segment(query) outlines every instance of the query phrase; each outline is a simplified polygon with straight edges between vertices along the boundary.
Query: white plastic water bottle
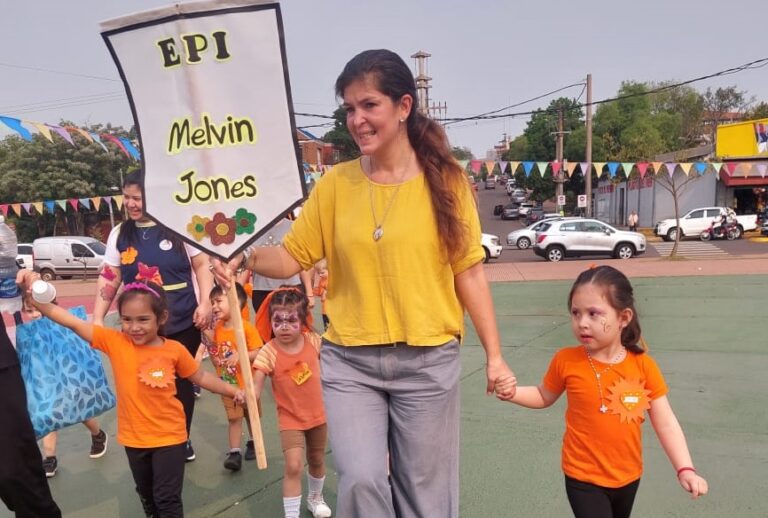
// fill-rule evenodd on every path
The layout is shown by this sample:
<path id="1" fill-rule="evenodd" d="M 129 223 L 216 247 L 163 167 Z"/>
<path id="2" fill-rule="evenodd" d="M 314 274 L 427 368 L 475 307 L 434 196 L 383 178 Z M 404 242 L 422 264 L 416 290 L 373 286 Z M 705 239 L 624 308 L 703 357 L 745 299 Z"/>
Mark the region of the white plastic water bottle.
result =
<path id="1" fill-rule="evenodd" d="M 32 294 L 32 298 L 39 303 L 51 303 L 56 297 L 56 289 L 54 285 L 42 280 L 33 281 L 31 288 Z"/>
<path id="2" fill-rule="evenodd" d="M 16 277 L 19 269 L 16 261 L 17 253 L 17 239 L 14 232 L 5 222 L 4 216 L 0 215 L 0 312 L 5 312 L 12 313 L 21 310 L 22 306 L 21 290 L 16 283 Z"/>

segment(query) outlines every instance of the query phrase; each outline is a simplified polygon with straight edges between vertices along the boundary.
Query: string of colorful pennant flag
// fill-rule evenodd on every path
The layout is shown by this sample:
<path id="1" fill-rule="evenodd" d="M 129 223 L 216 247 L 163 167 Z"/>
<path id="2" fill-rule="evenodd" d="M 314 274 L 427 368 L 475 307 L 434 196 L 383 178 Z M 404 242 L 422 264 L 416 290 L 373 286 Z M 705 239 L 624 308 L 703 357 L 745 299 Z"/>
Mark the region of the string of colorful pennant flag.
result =
<path id="1" fill-rule="evenodd" d="M 710 169 L 716 173 L 723 172 L 730 177 L 740 175 L 744 177 L 757 176 L 764 178 L 768 172 L 768 161 L 709 162 L 566 162 L 564 173 L 571 177 L 578 171 L 583 175 L 587 171 L 592 172 L 592 166 L 599 177 L 606 173 L 612 178 L 618 176 L 620 168 L 627 177 L 636 169 L 641 178 L 645 176 L 651 168 L 655 174 L 660 173 L 664 168 L 671 177 L 678 168 L 687 176 L 693 172 L 699 176 L 703 175 Z M 548 170 L 555 175 L 559 173 L 562 165 L 559 161 L 501 161 L 459 160 L 460 165 L 465 169 L 475 174 L 480 174 L 483 164 L 490 175 L 498 167 L 500 173 L 504 173 L 509 165 L 511 174 L 515 174 L 518 168 L 522 166 L 525 176 L 529 178 L 535 167 L 539 174 L 543 177 Z"/>
<path id="2" fill-rule="evenodd" d="M 75 145 L 73 135 L 82 137 L 90 144 L 98 144 L 106 153 L 108 150 L 104 141 L 112 143 L 127 156 L 136 160 L 140 160 L 140 152 L 128 138 L 113 135 L 106 133 L 98 133 L 89 131 L 73 126 L 61 126 L 53 124 L 24 120 L 2 115 L 0 115 L 0 122 L 15 132 L 25 140 L 32 141 L 34 131 L 53 143 L 53 134 L 58 135 L 70 144 Z"/>
<path id="3" fill-rule="evenodd" d="M 53 200 L 4 204 L 0 204 L 0 210 L 5 218 L 11 210 L 20 218 L 25 211 L 28 215 L 34 215 L 33 210 L 39 215 L 42 215 L 46 209 L 49 213 L 54 213 L 57 207 L 66 212 L 69 206 L 73 211 L 77 212 L 81 205 L 89 210 L 94 209 L 97 211 L 100 209 L 102 202 L 110 204 L 114 201 L 119 211 L 122 207 L 123 203 L 123 195 L 116 195 L 112 196 L 102 196 Z"/>

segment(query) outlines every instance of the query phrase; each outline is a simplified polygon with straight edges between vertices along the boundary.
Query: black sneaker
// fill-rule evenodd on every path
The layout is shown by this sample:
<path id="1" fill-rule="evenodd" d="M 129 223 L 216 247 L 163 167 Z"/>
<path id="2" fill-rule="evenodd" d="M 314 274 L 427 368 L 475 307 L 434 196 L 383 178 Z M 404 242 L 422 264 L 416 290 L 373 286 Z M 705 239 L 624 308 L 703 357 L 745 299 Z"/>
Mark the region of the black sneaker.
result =
<path id="1" fill-rule="evenodd" d="M 224 462 L 224 467 L 229 470 L 234 471 L 239 471 L 242 466 L 242 457 L 240 451 L 232 451 L 227 454 L 226 460 Z"/>
<path id="2" fill-rule="evenodd" d="M 196 458 L 195 452 L 192 446 L 192 442 L 188 440 L 186 444 L 186 449 L 185 462 L 190 462 L 195 460 Z"/>
<path id="3" fill-rule="evenodd" d="M 249 461 L 251 460 L 255 460 L 256 458 L 255 448 L 254 445 L 253 440 L 248 440 L 246 444 L 246 449 L 244 457 L 244 459 Z"/>
<path id="4" fill-rule="evenodd" d="M 101 429 L 98 434 L 94 436 L 92 434 L 92 443 L 90 452 L 89 457 L 93 459 L 100 458 L 106 453 L 107 449 L 108 437 L 106 433 Z"/>
<path id="5" fill-rule="evenodd" d="M 57 460 L 56 456 L 44 457 L 42 464 L 47 478 L 50 478 L 55 476 L 57 469 Z"/>
<path id="6" fill-rule="evenodd" d="M 201 396 L 201 388 L 199 385 L 193 384 L 193 391 L 195 398 L 200 398 Z"/>

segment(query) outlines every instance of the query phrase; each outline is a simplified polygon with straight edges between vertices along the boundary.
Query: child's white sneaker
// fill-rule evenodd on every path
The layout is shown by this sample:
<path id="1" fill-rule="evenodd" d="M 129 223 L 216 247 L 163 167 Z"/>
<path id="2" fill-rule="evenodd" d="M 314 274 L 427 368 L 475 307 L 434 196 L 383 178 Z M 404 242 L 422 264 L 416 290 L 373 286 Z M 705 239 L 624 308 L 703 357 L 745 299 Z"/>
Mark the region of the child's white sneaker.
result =
<path id="1" fill-rule="evenodd" d="M 332 516 L 332 512 L 329 506 L 324 501 L 322 494 L 315 494 L 309 493 L 307 500 L 307 505 L 314 518 L 328 518 Z"/>

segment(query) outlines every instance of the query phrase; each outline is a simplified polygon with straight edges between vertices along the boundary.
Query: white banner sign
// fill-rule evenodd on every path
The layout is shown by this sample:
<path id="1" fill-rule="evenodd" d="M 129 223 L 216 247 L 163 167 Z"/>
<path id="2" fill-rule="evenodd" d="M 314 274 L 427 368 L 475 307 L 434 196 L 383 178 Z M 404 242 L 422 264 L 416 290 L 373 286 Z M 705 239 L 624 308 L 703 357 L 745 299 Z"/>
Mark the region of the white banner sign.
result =
<path id="1" fill-rule="evenodd" d="M 586 195 L 578 195 L 577 200 L 577 206 L 580 208 L 586 208 L 587 206 L 587 199 Z"/>
<path id="2" fill-rule="evenodd" d="M 123 79 L 139 134 L 144 170 L 144 205 L 145 213 L 196 247 L 224 259 L 233 257 L 291 209 L 300 204 L 307 192 L 297 149 L 279 3 L 237 0 L 185 3 L 102 23 L 102 34 Z"/>
<path id="3" fill-rule="evenodd" d="M 564 206 L 566 203 L 566 196 L 564 195 L 558 195 L 557 198 L 557 205 L 560 206 Z"/>

